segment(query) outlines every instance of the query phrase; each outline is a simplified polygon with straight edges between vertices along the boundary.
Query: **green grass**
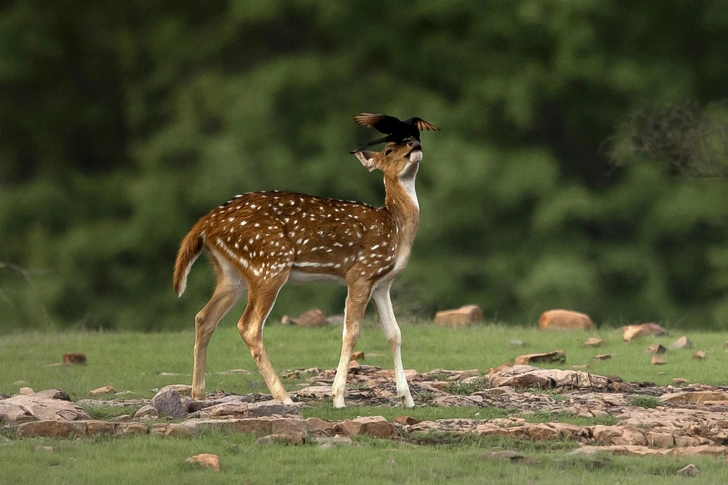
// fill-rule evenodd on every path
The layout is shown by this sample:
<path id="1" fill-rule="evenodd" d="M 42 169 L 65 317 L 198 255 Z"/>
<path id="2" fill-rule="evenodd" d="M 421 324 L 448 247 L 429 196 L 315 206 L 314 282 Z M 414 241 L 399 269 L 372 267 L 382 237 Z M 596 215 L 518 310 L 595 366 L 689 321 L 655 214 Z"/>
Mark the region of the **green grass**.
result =
<path id="1" fill-rule="evenodd" d="M 563 349 L 566 353 L 566 362 L 552 367 L 568 369 L 573 365 L 589 365 L 588 371 L 599 375 L 617 375 L 628 381 L 647 381 L 662 385 L 671 384 L 674 377 L 688 378 L 691 382 L 719 385 L 728 384 L 724 371 L 728 363 L 728 355 L 722 347 L 728 334 L 705 332 L 683 332 L 695 343 L 692 350 L 669 351 L 665 354 L 666 366 L 650 365 L 650 357 L 643 349 L 656 341 L 666 346 L 684 333 L 676 331 L 669 336 L 647 338 L 627 343 L 621 341 L 621 330 L 582 332 L 545 332 L 531 328 L 485 325 L 454 329 L 423 325 L 402 325 L 404 366 L 423 372 L 439 369 L 478 369 L 483 373 L 522 354 Z M 0 374 L 0 393 L 13 394 L 25 385 L 36 390 L 61 387 L 75 399 L 87 397 L 88 391 L 104 385 L 112 385 L 119 391 L 131 391 L 128 397 L 151 397 L 156 389 L 169 384 L 191 384 L 193 334 L 192 330 L 184 332 L 155 334 L 75 332 L 46 334 L 24 333 L 0 336 L 0 362 L 4 371 Z M 265 328 L 265 343 L 273 364 L 278 371 L 302 367 L 335 368 L 340 350 L 340 328 L 303 328 L 272 324 Z M 207 392 L 219 389 L 235 393 L 267 392 L 251 358 L 234 325 L 223 325 L 214 334 L 208 352 Z M 372 321 L 364 326 L 357 349 L 366 353 L 365 363 L 390 369 L 392 364 L 387 344 L 381 332 Z M 65 352 L 82 352 L 87 355 L 88 365 L 48 367 L 59 361 Z M 590 336 L 605 338 L 606 344 L 598 349 L 583 347 L 583 341 Z M 698 349 L 708 351 L 709 357 L 704 361 L 692 360 L 692 353 Z M 515 338 L 525 341 L 525 347 L 511 348 L 507 343 Z M 217 374 L 232 369 L 246 369 L 254 374 Z M 594 354 L 612 354 L 611 360 L 593 361 Z M 295 384 L 288 381 L 288 389 L 295 390 Z"/>
<path id="2" fill-rule="evenodd" d="M 701 471 L 700 483 L 727 483 L 728 470 L 723 461 L 705 457 L 695 457 L 690 459 L 605 457 L 587 459 L 565 456 L 575 445 L 566 442 L 537 443 L 509 440 L 445 437 L 432 437 L 427 446 L 370 439 L 359 440 L 360 446 L 319 449 L 314 443 L 292 448 L 280 445 L 256 446 L 250 436 L 212 433 L 191 439 L 138 436 L 65 441 L 27 439 L 0 448 L 3 465 L 0 483 L 27 484 L 45 483 L 50 484 L 144 483 L 165 484 L 310 484 L 333 483 L 379 484 L 392 483 L 412 484 L 429 483 L 488 484 L 492 483 L 520 485 L 529 483 L 590 484 L 684 484 L 686 479 L 675 475 L 675 471 L 693 462 Z M 219 473 L 185 464 L 185 458 L 200 453 L 215 453 L 221 458 L 221 469 Z M 512 448 L 529 459 L 526 463 L 486 460 L 486 452 Z M 52 446 L 56 451 L 36 450 L 36 446 Z"/>
<path id="3" fill-rule="evenodd" d="M 535 442 L 446 434 L 421 435 L 412 443 L 385 440 L 359 439 L 359 447 L 321 450 L 312 442 L 299 447 L 253 446 L 253 437 L 212 433 L 189 439 L 138 436 L 73 440 L 15 439 L 10 428 L 0 430 L 9 440 L 0 438 L 1 483 L 83 484 L 88 483 L 246 483 L 457 483 L 630 484 L 685 483 L 673 473 L 690 461 L 701 469 L 701 483 L 728 483 L 728 471 L 723 460 L 700 457 L 683 460 L 664 458 L 607 457 L 592 459 L 568 457 L 567 452 L 576 446 L 574 442 Z M 670 336 L 623 343 L 619 329 L 588 332 L 543 332 L 530 328 L 486 325 L 455 329 L 423 325 L 403 325 L 403 356 L 405 367 L 425 372 L 437 369 L 479 369 L 482 373 L 522 354 L 563 349 L 568 359 L 559 368 L 589 363 L 588 372 L 617 375 L 629 381 L 649 381 L 665 385 L 676 376 L 707 384 L 727 384 L 724 372 L 728 358 L 722 346 L 728 335 L 704 332 L 685 332 L 694 344 L 693 350 L 666 352 L 667 365 L 653 366 L 644 349 L 655 341 L 667 346 L 684 332 L 677 332 Z M 15 394 L 21 387 L 65 389 L 75 400 L 88 397 L 88 391 L 106 384 L 130 393 L 119 398 L 152 397 L 154 390 L 169 384 L 191 383 L 193 331 L 153 334 L 74 332 L 53 334 L 21 333 L 0 336 L 0 393 Z M 304 367 L 334 368 L 340 349 L 340 328 L 305 329 L 272 324 L 266 328 L 265 340 L 272 362 L 278 371 Z M 391 420 L 403 414 L 420 420 L 452 418 L 490 419 L 507 416 L 521 416 L 532 422 L 557 421 L 575 424 L 614 424 L 609 420 L 585 419 L 568 414 L 528 413 L 494 408 L 442 408 L 423 406 L 408 411 L 400 408 L 352 407 L 342 410 L 332 408 L 330 403 L 304 408 L 304 416 L 335 420 L 380 414 Z M 207 391 L 219 389 L 236 393 L 267 392 L 243 343 L 232 324 L 218 328 L 209 348 Z M 392 366 L 387 344 L 375 323 L 366 323 L 358 347 L 367 354 L 364 363 L 388 368 Z M 223 465 L 220 474 L 185 464 L 186 457 L 203 452 L 219 454 Z M 484 460 L 486 451 L 514 449 L 530 458 L 526 464 Z M 65 352 L 84 352 L 89 360 L 86 366 L 53 366 Z M 112 410 L 91 410 L 94 416 L 107 418 L 133 411 L 133 406 Z M 581 344 L 590 335 L 606 339 L 606 345 L 598 349 L 586 348 Z M 694 349 L 710 352 L 706 361 L 691 360 Z M 612 360 L 593 362 L 593 355 L 611 353 Z M 513 338 L 525 341 L 525 347 L 512 348 L 507 345 Z M 221 374 L 232 369 L 246 369 L 251 374 Z M 301 382 L 287 381 L 287 388 L 293 392 Z M 36 446 L 53 446 L 54 452 L 36 450 Z M 467 392 L 465 383 L 459 391 Z"/>

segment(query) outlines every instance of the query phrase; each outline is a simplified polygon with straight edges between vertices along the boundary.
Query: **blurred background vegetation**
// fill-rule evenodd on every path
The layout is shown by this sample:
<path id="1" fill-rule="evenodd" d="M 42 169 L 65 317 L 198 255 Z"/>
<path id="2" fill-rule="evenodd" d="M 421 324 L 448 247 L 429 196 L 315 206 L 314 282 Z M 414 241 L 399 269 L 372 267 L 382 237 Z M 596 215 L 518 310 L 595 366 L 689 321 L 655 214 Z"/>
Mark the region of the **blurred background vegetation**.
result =
<path id="1" fill-rule="evenodd" d="M 23 0 L 6 2 L 0 8 L 0 331 L 73 327 L 152 330 L 192 328 L 194 315 L 213 292 L 212 272 L 199 263 L 193 268 L 187 293 L 179 300 L 171 289 L 172 267 L 180 240 L 203 213 L 240 192 L 281 189 L 382 204 L 381 175 L 367 173 L 348 151 L 377 133 L 354 126 L 350 116 L 363 111 L 422 117 L 442 128 L 442 132 L 422 134 L 425 156 L 417 181 L 422 221 L 410 263 L 396 285 L 395 306 L 399 314 L 427 318 L 437 310 L 472 302 L 482 306 L 487 317 L 513 323 L 534 322 L 542 311 L 560 306 L 586 312 L 598 323 L 657 321 L 683 327 L 725 328 L 728 318 L 728 159 L 725 128 L 728 124 L 728 10 L 722 0 L 532 0 L 506 1 L 456 0 L 323 2 L 310 0 L 201 0 L 104 2 Z M 331 286 L 285 287 L 270 318 L 318 307 L 330 313 L 342 312 L 345 289 Z"/>

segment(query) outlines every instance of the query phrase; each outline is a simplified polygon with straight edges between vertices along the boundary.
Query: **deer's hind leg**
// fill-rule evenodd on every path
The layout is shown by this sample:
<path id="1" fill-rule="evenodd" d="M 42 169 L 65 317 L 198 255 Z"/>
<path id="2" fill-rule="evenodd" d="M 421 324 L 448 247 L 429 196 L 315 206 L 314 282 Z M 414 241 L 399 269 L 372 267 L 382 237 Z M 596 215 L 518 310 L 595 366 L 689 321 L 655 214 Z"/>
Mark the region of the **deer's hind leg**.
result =
<path id="1" fill-rule="evenodd" d="M 217 284 L 213 295 L 209 301 L 195 317 L 195 341 L 193 357 L 194 361 L 192 391 L 193 399 L 205 399 L 205 374 L 207 347 L 213 333 L 220 321 L 240 299 L 246 293 L 246 283 L 237 270 L 233 267 L 222 257 L 216 257 L 214 250 L 210 250 L 211 260 L 217 276 Z"/>
<path id="2" fill-rule="evenodd" d="M 250 352 L 274 399 L 290 404 L 292 400 L 285 390 L 268 357 L 263 342 L 263 327 L 280 290 L 288 278 L 288 274 L 281 273 L 276 276 L 258 283 L 250 288 L 247 305 L 243 315 L 239 321 L 237 327 Z"/>

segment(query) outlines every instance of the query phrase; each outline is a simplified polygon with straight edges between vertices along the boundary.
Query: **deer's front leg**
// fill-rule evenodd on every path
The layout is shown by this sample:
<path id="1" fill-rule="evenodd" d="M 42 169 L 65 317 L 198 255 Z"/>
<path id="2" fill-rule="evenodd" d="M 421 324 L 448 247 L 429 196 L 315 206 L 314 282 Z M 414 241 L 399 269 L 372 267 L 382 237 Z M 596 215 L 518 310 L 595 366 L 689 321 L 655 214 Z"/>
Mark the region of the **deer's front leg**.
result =
<path id="1" fill-rule="evenodd" d="M 341 408 L 345 407 L 344 395 L 347 378 L 349 362 L 360 333 L 360 327 L 371 292 L 371 287 L 353 286 L 349 286 L 345 309 L 345 313 L 344 324 L 342 334 L 342 349 L 335 379 L 332 388 L 333 402 L 334 408 Z"/>
<path id="2" fill-rule="evenodd" d="M 391 283 L 387 283 L 373 291 L 372 297 L 376 305 L 383 331 L 388 341 L 393 358 L 394 364 L 397 394 L 401 400 L 404 407 L 411 408 L 415 406 L 404 372 L 401 356 L 401 332 L 394 314 L 390 296 L 390 289 Z"/>

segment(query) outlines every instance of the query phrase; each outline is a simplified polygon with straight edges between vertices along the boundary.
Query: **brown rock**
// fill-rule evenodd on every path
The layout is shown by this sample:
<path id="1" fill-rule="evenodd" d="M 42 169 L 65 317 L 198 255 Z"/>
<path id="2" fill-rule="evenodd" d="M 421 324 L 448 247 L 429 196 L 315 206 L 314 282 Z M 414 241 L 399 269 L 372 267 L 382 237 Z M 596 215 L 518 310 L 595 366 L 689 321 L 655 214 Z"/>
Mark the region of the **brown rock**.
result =
<path id="1" fill-rule="evenodd" d="M 32 388 L 28 387 L 21 387 L 19 390 L 19 394 L 22 395 L 31 395 L 35 394 L 35 392 Z"/>
<path id="2" fill-rule="evenodd" d="M 407 416 L 397 416 L 394 421 L 399 424 L 406 425 L 413 425 L 418 424 L 423 421 Z"/>
<path id="3" fill-rule="evenodd" d="M 330 324 L 326 317 L 326 315 L 319 309 L 314 308 L 306 311 L 297 318 L 293 318 L 286 316 L 283 317 L 281 321 L 283 325 L 292 324 L 304 327 L 316 327 L 329 326 Z"/>
<path id="4" fill-rule="evenodd" d="M 24 438 L 36 437 L 51 438 L 67 438 L 76 435 L 85 435 L 85 422 L 81 421 L 73 421 L 43 420 L 23 423 L 18 425 L 17 432 L 18 436 Z"/>
<path id="5" fill-rule="evenodd" d="M 341 423 L 342 433 L 347 436 L 364 435 L 379 438 L 390 438 L 395 436 L 395 431 L 394 426 L 381 416 L 373 416 L 369 417 L 361 417 L 351 420 L 346 420 Z"/>
<path id="6" fill-rule="evenodd" d="M 300 406 L 293 404 L 285 404 L 280 401 L 273 400 L 255 403 L 235 402 L 226 402 L 211 406 L 200 410 L 200 417 L 204 418 L 221 417 L 246 418 L 251 418 L 269 416 L 301 416 Z"/>
<path id="7" fill-rule="evenodd" d="M 561 350 L 557 350 L 552 352 L 544 353 L 528 354 L 519 356 L 515 359 L 514 363 L 521 365 L 529 365 L 533 363 L 564 363 L 566 359 L 565 351 Z"/>
<path id="8" fill-rule="evenodd" d="M 544 329 L 582 330 L 592 330 L 594 325 L 589 316 L 583 313 L 568 310 L 557 309 L 543 312 L 539 318 L 539 328 Z"/>
<path id="9" fill-rule="evenodd" d="M 314 436 L 333 436 L 335 433 L 335 426 L 330 422 L 314 417 L 305 419 L 306 422 L 308 433 Z"/>
<path id="10" fill-rule="evenodd" d="M 652 335 L 658 336 L 666 334 L 667 332 L 664 328 L 654 323 L 646 323 L 638 325 L 631 325 L 622 327 L 623 331 L 623 341 L 631 341 L 632 339 Z"/>
<path id="11" fill-rule="evenodd" d="M 666 360 L 663 358 L 657 355 L 653 355 L 651 359 L 651 364 L 656 365 L 662 365 L 666 364 Z"/>
<path id="12" fill-rule="evenodd" d="M 260 445 L 270 445 L 278 443 L 283 444 L 291 445 L 295 446 L 303 444 L 303 435 L 297 434 L 291 434 L 293 435 L 286 434 L 277 433 L 269 435 L 257 439 L 255 444 Z"/>
<path id="13" fill-rule="evenodd" d="M 597 347 L 601 346 L 604 342 L 604 340 L 600 338 L 591 337 L 593 338 L 589 338 L 584 342 L 584 346 L 589 347 Z"/>
<path id="14" fill-rule="evenodd" d="M 349 437 L 341 436 L 337 436 L 333 437 L 320 437 L 313 440 L 320 444 L 319 447 L 321 449 L 325 449 L 338 446 L 359 446 L 355 443 Z"/>
<path id="15" fill-rule="evenodd" d="M 85 365 L 87 362 L 86 354 L 82 353 L 67 353 L 62 356 L 62 364 L 81 364 Z"/>
<path id="16" fill-rule="evenodd" d="M 95 396 L 112 393 L 116 393 L 117 392 L 115 388 L 113 386 L 107 385 L 108 386 L 103 386 L 90 391 L 89 391 L 88 395 Z"/>
<path id="17" fill-rule="evenodd" d="M 672 380 L 675 385 L 681 385 L 688 384 L 690 381 L 688 379 L 682 378 L 673 378 Z"/>
<path id="18" fill-rule="evenodd" d="M 673 350 L 686 349 L 692 348 L 692 342 L 685 336 L 681 336 L 681 337 L 671 344 L 669 345 L 669 349 Z"/>
<path id="19" fill-rule="evenodd" d="M 436 313 L 434 320 L 435 325 L 448 326 L 459 326 L 483 322 L 483 316 L 482 311 L 479 306 L 470 304 L 463 306 L 457 309 L 440 311 Z"/>
<path id="20" fill-rule="evenodd" d="M 185 461 L 192 464 L 210 468 L 214 470 L 215 472 L 219 472 L 220 468 L 220 464 L 219 457 L 213 454 L 203 453 L 187 458 Z"/>
<path id="21" fill-rule="evenodd" d="M 593 360 L 603 361 L 604 360 L 608 360 L 612 358 L 611 354 L 598 354 L 600 355 L 595 355 L 593 358 Z"/>
<path id="22" fill-rule="evenodd" d="M 708 356 L 707 352 L 703 351 L 698 351 L 693 354 L 692 358 L 696 360 L 705 360 L 707 357 Z"/>
<path id="23" fill-rule="evenodd" d="M 692 403 L 697 403 L 711 401 L 723 401 L 728 400 L 728 393 L 716 391 L 691 391 L 687 392 L 681 392 L 665 394 L 659 398 L 661 402 Z"/>
<path id="24" fill-rule="evenodd" d="M 136 419 L 154 419 L 158 418 L 158 409 L 151 405 L 144 405 L 134 413 L 133 418 Z"/>
<path id="25" fill-rule="evenodd" d="M 513 367 L 513 363 L 507 362 L 495 368 L 489 368 L 487 372 L 487 374 L 491 374 L 499 372 L 507 368 L 512 367 Z"/>
<path id="26" fill-rule="evenodd" d="M 168 385 L 162 388 L 159 392 L 169 391 L 170 390 L 174 390 L 178 392 L 180 396 L 191 397 L 192 393 L 192 386 L 184 384 L 171 384 L 173 385 Z"/>
<path id="27" fill-rule="evenodd" d="M 15 405 L 22 408 L 39 420 L 62 420 L 67 421 L 86 420 L 91 418 L 84 409 L 77 405 L 68 401 L 60 399 L 55 399 L 49 396 L 58 394 L 53 392 L 47 393 L 43 392 L 29 395 L 17 395 L 2 401 L 5 405 Z"/>
<path id="28" fill-rule="evenodd" d="M 663 354 L 667 351 L 667 348 L 658 343 L 656 343 L 651 345 L 646 348 L 645 353 L 652 355 Z"/>
<path id="29" fill-rule="evenodd" d="M 124 423 L 117 423 L 116 428 L 116 434 L 121 435 L 149 434 L 149 427 L 143 423 L 131 422 L 126 422 Z"/>

